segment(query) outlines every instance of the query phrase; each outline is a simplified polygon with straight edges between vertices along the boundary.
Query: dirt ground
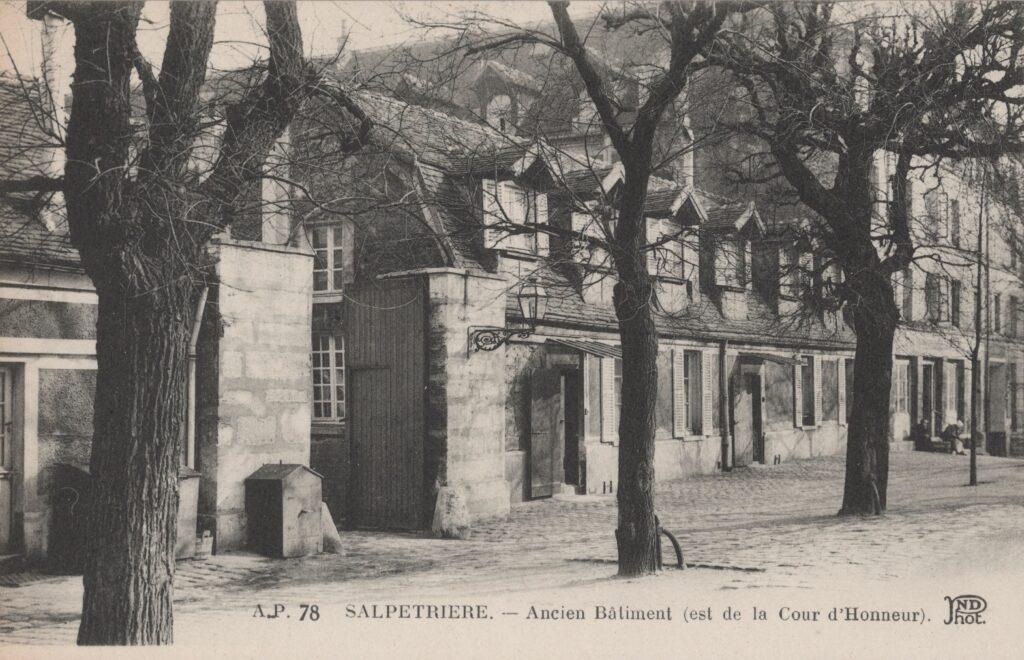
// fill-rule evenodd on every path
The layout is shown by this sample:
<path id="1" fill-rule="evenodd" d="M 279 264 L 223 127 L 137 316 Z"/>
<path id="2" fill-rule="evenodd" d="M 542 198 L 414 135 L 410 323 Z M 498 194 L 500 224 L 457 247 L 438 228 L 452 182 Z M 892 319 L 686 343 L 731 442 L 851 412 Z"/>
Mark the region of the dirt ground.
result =
<path id="1" fill-rule="evenodd" d="M 936 651 L 983 651 L 989 657 L 1013 657 L 1013 643 L 1024 640 L 1017 614 L 1024 605 L 1024 460 L 980 457 L 980 485 L 967 488 L 967 461 L 962 457 L 911 452 L 892 456 L 888 513 L 878 518 L 837 518 L 843 468 L 842 457 L 820 458 L 660 484 L 656 499 L 661 520 L 681 540 L 689 569 L 636 580 L 615 579 L 615 506 L 613 497 L 560 498 L 515 506 L 509 519 L 478 525 L 469 541 L 444 541 L 409 535 L 343 531 L 346 553 L 280 561 L 240 553 L 180 563 L 176 580 L 176 646 L 192 655 L 216 651 L 261 658 L 268 649 L 318 650 L 332 655 L 438 657 L 464 652 L 474 657 L 517 656 L 531 648 L 545 655 L 676 657 L 704 650 L 717 657 L 786 656 L 890 657 L 898 647 L 901 657 L 934 657 Z M 63 645 L 74 642 L 81 596 L 81 578 L 67 576 L 0 590 L 0 641 L 10 644 Z M 986 603 L 980 622 L 948 623 L 952 599 L 961 595 L 980 595 Z M 914 621 L 872 620 L 895 612 Z M 659 613 L 669 619 L 634 620 Z"/>

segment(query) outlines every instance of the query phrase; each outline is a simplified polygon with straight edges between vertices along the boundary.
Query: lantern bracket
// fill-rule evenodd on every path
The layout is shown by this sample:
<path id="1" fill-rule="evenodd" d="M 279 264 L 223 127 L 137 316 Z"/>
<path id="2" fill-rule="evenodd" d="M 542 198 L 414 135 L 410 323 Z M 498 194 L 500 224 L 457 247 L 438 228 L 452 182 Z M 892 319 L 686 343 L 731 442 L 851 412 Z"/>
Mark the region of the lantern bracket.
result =
<path id="1" fill-rule="evenodd" d="M 535 327 L 531 327 L 514 329 L 493 327 L 469 327 L 469 341 L 475 351 L 493 351 L 505 344 L 513 337 L 527 338 L 535 332 Z"/>

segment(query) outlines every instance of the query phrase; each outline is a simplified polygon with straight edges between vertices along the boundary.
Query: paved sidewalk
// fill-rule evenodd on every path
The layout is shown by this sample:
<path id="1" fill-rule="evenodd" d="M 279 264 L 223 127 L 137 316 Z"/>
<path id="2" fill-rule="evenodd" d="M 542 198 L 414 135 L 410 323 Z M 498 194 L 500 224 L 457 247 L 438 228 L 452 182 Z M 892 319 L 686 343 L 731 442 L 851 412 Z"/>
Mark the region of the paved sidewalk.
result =
<path id="1" fill-rule="evenodd" d="M 1024 460 L 979 457 L 980 485 L 968 488 L 966 458 L 913 452 L 892 455 L 888 513 L 878 518 L 837 518 L 843 475 L 843 457 L 820 458 L 665 483 L 658 486 L 657 505 L 662 523 L 682 541 L 687 563 L 706 568 L 686 573 L 715 589 L 808 588 L 826 581 L 837 584 L 912 577 L 965 561 L 995 565 L 1024 551 Z M 227 611 L 248 612 L 256 602 L 346 602 L 403 597 L 454 597 L 580 584 L 603 579 L 614 573 L 615 498 L 590 496 L 531 502 L 515 506 L 509 519 L 477 525 L 470 541 L 444 541 L 417 536 L 344 531 L 345 554 L 276 561 L 243 553 L 180 563 L 175 579 L 179 634 L 187 622 L 208 620 Z M 81 597 L 81 578 L 61 577 L 16 588 L 0 588 L 0 640 L 10 643 L 52 644 L 73 643 Z"/>

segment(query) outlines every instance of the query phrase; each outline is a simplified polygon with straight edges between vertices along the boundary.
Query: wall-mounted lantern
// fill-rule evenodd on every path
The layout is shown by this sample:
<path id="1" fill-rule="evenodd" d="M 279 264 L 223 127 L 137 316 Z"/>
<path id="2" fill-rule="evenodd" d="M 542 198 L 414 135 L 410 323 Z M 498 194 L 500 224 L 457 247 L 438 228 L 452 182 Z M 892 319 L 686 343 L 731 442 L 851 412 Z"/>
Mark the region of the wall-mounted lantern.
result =
<path id="1" fill-rule="evenodd" d="M 531 280 L 524 283 L 520 288 L 517 294 L 517 299 L 521 315 L 527 326 L 526 328 L 500 328 L 486 327 L 482 328 L 470 327 L 470 339 L 474 351 L 491 351 L 495 350 L 504 344 L 513 336 L 524 338 L 528 337 L 535 332 L 538 323 L 543 319 L 546 309 L 548 296 L 544 288 Z"/>

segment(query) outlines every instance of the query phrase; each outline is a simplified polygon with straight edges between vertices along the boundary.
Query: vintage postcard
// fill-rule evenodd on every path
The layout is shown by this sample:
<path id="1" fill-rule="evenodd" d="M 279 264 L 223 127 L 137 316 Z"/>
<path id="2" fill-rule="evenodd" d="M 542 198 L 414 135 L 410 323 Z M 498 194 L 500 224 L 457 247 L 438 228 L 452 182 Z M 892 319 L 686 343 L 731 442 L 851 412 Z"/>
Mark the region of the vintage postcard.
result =
<path id="1" fill-rule="evenodd" d="M 184 657 L 852 657 L 1019 656 L 1024 561 L 1024 2 L 553 1 L 2 1 L 0 9 L 0 657 L 60 657 L 141 645 Z"/>

